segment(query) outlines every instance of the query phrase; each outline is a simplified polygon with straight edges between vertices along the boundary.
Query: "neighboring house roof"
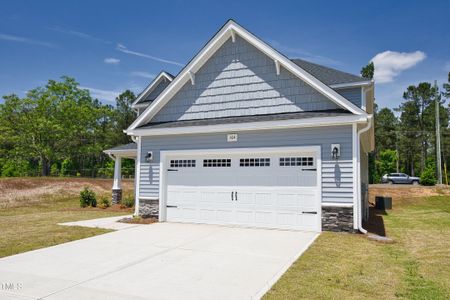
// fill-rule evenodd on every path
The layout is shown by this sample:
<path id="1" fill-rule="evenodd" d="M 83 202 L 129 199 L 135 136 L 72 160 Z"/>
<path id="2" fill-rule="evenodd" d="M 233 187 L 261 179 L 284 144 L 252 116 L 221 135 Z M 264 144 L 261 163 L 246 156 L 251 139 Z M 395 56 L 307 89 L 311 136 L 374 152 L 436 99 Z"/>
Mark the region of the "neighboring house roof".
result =
<path id="1" fill-rule="evenodd" d="M 143 104 L 147 105 L 157 98 L 162 91 L 170 84 L 175 77 L 171 74 L 165 71 L 161 71 L 150 83 L 144 90 L 141 94 L 140 93 L 134 102 L 133 101 L 132 107 L 137 106 Z"/>
<path id="2" fill-rule="evenodd" d="M 278 74 L 281 67 L 287 70 L 302 80 L 339 106 L 357 115 L 367 115 L 366 112 L 335 91 L 313 75 L 299 66 L 295 63 L 252 34 L 232 20 L 229 20 L 185 67 L 180 72 L 172 82 L 134 122 L 130 126 L 127 130 L 129 132 L 138 127 L 149 122 L 172 97 L 189 81 L 195 85 L 195 74 L 208 60 L 228 39 L 235 40 L 235 36 L 237 35 L 247 41 L 273 60 Z"/>
<path id="3" fill-rule="evenodd" d="M 170 128 L 192 126 L 203 126 L 225 124 L 235 124 L 253 122 L 275 121 L 282 120 L 301 119 L 346 116 L 351 115 L 350 112 L 342 110 L 329 110 L 325 111 L 317 111 L 299 112 L 291 113 L 271 114 L 233 117 L 215 118 L 192 120 L 175 121 L 169 122 L 153 123 L 149 123 L 138 128 L 140 129 L 149 128 Z"/>
<path id="4" fill-rule="evenodd" d="M 302 68 L 327 85 L 332 86 L 337 84 L 350 83 L 363 83 L 370 82 L 370 79 L 369 79 L 338 70 L 328 67 L 310 62 L 305 60 L 299 59 L 291 59 L 294 63 Z"/>

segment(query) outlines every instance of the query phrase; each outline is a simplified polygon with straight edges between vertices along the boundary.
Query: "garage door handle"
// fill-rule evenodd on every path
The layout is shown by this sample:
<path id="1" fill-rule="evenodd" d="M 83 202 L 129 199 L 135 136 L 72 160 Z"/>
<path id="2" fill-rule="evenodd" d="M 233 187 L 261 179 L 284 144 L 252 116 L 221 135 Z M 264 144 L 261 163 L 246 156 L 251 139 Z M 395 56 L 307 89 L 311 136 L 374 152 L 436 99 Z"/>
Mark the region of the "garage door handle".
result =
<path id="1" fill-rule="evenodd" d="M 176 169 L 169 169 L 166 171 L 179 171 Z"/>
<path id="2" fill-rule="evenodd" d="M 312 169 L 308 169 L 302 168 L 302 171 L 317 171 L 317 169 L 316 168 Z"/>
<path id="3" fill-rule="evenodd" d="M 171 205 L 166 205 L 166 208 L 176 208 L 179 206 Z"/>
<path id="4" fill-rule="evenodd" d="M 317 214 L 317 212 L 313 211 L 304 211 L 301 213 L 306 214 Z"/>

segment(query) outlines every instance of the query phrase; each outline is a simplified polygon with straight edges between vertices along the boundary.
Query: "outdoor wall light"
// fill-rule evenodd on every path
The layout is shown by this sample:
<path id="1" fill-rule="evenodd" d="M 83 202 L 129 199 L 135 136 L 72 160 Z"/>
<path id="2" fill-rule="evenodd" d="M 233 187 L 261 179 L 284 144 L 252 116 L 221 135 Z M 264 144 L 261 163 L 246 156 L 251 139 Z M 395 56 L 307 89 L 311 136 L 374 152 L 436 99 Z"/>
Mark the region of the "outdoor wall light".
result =
<path id="1" fill-rule="evenodd" d="M 338 159 L 340 156 L 341 151 L 340 150 L 340 144 L 332 144 L 331 146 L 331 150 L 332 158 L 334 159 Z"/>
<path id="2" fill-rule="evenodd" d="M 145 159 L 148 163 L 149 162 L 153 160 L 153 153 L 154 152 L 151 151 L 147 152 L 147 153 L 145 157 Z"/>

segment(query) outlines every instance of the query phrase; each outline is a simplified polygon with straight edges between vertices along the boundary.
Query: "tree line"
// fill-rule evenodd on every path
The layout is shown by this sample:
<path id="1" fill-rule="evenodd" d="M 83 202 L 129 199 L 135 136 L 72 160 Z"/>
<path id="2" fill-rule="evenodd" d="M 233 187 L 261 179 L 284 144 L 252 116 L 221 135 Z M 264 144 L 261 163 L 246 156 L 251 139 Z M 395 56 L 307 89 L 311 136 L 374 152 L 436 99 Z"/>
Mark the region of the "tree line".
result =
<path id="1" fill-rule="evenodd" d="M 450 160 L 450 130 L 449 125 L 450 105 L 445 102 L 450 98 L 450 71 L 448 77 L 448 82 L 443 84 L 441 89 L 437 84 L 422 82 L 416 85 L 411 85 L 406 88 L 403 94 L 402 104 L 393 109 L 375 107 L 375 151 L 370 156 L 370 183 L 379 183 L 383 174 L 394 172 L 401 172 L 421 177 L 423 183 L 430 184 L 436 183 L 437 170 L 436 155 L 436 102 L 438 103 L 441 138 L 441 158 L 442 162 L 441 169 L 444 169 L 444 176 L 448 176 L 442 180 L 445 184 L 450 178 L 446 169 Z M 373 78 L 374 64 L 370 64 L 361 70 L 363 77 Z"/>
<path id="2" fill-rule="evenodd" d="M 122 132 L 136 119 L 136 112 L 130 107 L 136 97 L 129 89 L 117 96 L 115 105 L 102 104 L 99 100 L 95 99 L 72 78 L 64 76 L 59 81 L 51 80 L 44 86 L 32 89 L 23 98 L 13 94 L 2 97 L 5 103 L 0 104 L 0 176 L 86 176 L 90 177 L 111 176 L 113 171 L 113 161 L 102 151 L 121 144 L 131 143 L 130 137 Z M 429 177 L 435 181 L 436 175 L 436 159 L 435 102 L 439 101 L 439 115 L 441 127 L 442 157 L 442 167 L 448 166 L 450 159 L 450 131 L 449 127 L 450 107 L 445 100 L 450 98 L 450 71 L 448 81 L 440 87 L 428 82 L 424 82 L 406 87 L 401 105 L 393 109 L 375 107 L 375 151 L 369 156 L 370 183 L 379 183 L 383 174 L 393 172 L 404 172 L 414 176 Z M 134 175 L 134 162 L 126 159 L 123 164 L 123 175 Z M 361 76 L 373 79 L 374 67 L 372 62 L 361 70 Z"/>
<path id="3" fill-rule="evenodd" d="M 112 172 L 112 161 L 102 151 L 111 147 L 131 142 L 130 138 L 122 132 L 134 121 L 136 114 L 131 105 L 136 97 L 131 91 L 127 90 L 117 97 L 115 106 L 103 104 L 98 100 L 93 98 L 88 90 L 80 88 L 79 84 L 72 78 L 64 76 L 59 81 L 51 80 L 44 86 L 30 90 L 23 98 L 15 94 L 4 96 L 4 103 L 0 104 L 0 176 L 33 176 L 37 175 L 80 176 L 94 177 L 99 176 L 110 176 Z M 134 161 L 124 161 L 124 173 L 134 174 Z"/>

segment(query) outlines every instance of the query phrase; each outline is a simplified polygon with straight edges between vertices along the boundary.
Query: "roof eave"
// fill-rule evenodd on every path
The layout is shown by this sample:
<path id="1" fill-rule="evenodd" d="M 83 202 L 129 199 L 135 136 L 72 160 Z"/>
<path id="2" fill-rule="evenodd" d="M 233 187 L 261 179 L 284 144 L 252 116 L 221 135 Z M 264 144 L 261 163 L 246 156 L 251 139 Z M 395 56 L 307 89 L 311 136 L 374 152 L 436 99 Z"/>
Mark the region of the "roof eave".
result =
<path id="1" fill-rule="evenodd" d="M 230 132 L 250 131 L 259 130 L 274 130 L 307 127 L 318 127 L 350 124 L 357 123 L 363 123 L 367 122 L 367 115 L 352 115 L 346 116 L 324 117 L 317 117 L 305 119 L 296 119 L 253 122 L 242 123 L 222 124 L 195 126 L 190 126 L 170 128 L 139 128 L 126 130 L 127 135 L 140 136 L 151 136 L 172 135 L 195 134 L 209 133 Z"/>
<path id="2" fill-rule="evenodd" d="M 346 88 L 361 87 L 365 87 L 373 85 L 373 81 L 371 80 L 367 80 L 369 81 L 352 82 L 346 83 L 342 83 L 329 85 L 331 88 L 336 89 Z"/>

